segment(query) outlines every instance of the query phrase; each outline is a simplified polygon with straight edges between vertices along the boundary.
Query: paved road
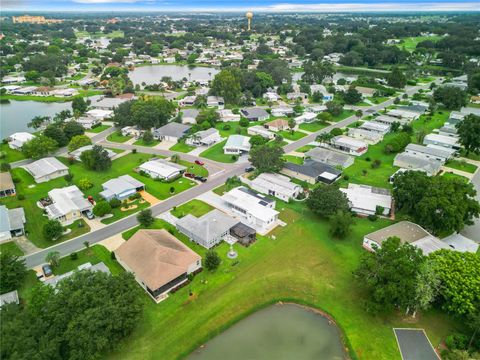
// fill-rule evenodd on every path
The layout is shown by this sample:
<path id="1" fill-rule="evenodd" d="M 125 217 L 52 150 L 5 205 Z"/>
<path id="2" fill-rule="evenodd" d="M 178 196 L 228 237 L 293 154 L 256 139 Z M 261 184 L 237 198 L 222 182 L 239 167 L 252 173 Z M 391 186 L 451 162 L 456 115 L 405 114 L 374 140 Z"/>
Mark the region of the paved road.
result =
<path id="1" fill-rule="evenodd" d="M 91 244 L 101 241 L 137 225 L 136 215 L 134 214 L 111 224 L 103 228 L 29 255 L 25 256 L 27 267 L 30 268 L 43 264 L 46 256 L 50 251 L 58 251 L 63 257 L 84 247 L 83 243 L 87 241 Z M 227 164 L 219 163 L 206 159 L 202 159 L 210 168 L 219 167 L 223 169 L 218 172 L 209 172 L 212 174 L 207 182 L 194 187 L 151 207 L 153 215 L 156 216 L 172 208 L 190 200 L 225 183 L 228 178 L 235 175 L 241 175 L 248 163 L 238 164 Z M 143 152 L 167 156 L 171 156 L 174 152 L 168 150 L 164 150 L 145 147 L 107 142 L 105 139 L 108 134 L 116 130 L 112 127 L 92 138 L 92 141 L 111 147 L 129 150 L 136 148 Z M 297 141 L 284 146 L 285 152 L 290 152 L 315 140 L 316 136 L 323 132 L 329 131 L 333 128 L 346 126 L 358 119 L 355 115 L 331 125 L 317 132 L 311 134 Z M 369 107 L 364 107 L 364 111 L 371 110 L 378 111 L 394 103 L 392 98 L 384 103 Z M 428 88 L 429 85 L 410 87 L 406 92 L 409 96 L 421 89 Z M 194 161 L 197 157 L 182 153 L 178 153 L 182 158 L 189 161 Z"/>
<path id="2" fill-rule="evenodd" d="M 464 228 L 461 232 L 461 234 L 475 241 L 480 243 L 480 218 L 475 221 L 474 225 L 468 226 Z M 471 181 L 476 189 L 477 193 L 476 197 L 477 201 L 480 201 L 480 171 L 477 171 L 476 173 L 471 180 Z"/>

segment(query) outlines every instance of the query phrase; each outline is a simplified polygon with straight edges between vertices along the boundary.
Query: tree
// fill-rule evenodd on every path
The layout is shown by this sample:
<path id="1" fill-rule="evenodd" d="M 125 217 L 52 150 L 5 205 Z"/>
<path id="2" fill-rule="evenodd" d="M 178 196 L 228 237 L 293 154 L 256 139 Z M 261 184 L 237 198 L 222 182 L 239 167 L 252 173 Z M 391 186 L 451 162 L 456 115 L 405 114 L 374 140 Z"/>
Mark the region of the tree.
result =
<path id="1" fill-rule="evenodd" d="M 72 137 L 68 145 L 68 150 L 71 152 L 82 147 L 87 146 L 92 144 L 91 139 L 86 135 L 77 135 Z"/>
<path id="2" fill-rule="evenodd" d="M 88 105 L 84 98 L 79 96 L 80 97 L 74 97 L 71 104 L 73 112 L 76 113 L 80 114 L 84 114 L 88 108 Z"/>
<path id="3" fill-rule="evenodd" d="M 212 271 L 217 269 L 221 262 L 221 258 L 218 255 L 214 250 L 211 249 L 206 252 L 205 259 L 205 266 L 208 270 Z"/>
<path id="4" fill-rule="evenodd" d="M 79 180 L 78 187 L 83 191 L 87 190 L 93 187 L 93 183 L 87 178 L 83 178 Z"/>
<path id="5" fill-rule="evenodd" d="M 154 220 L 155 220 L 152 215 L 152 213 L 150 209 L 146 209 L 141 211 L 140 212 L 137 216 L 137 219 L 141 226 L 146 227 L 148 227 L 153 224 Z"/>
<path id="6" fill-rule="evenodd" d="M 343 111 L 343 106 L 341 103 L 334 101 L 329 101 L 326 103 L 327 111 L 333 116 L 339 116 Z"/>
<path id="7" fill-rule="evenodd" d="M 63 131 L 65 135 L 69 141 L 75 136 L 83 135 L 85 132 L 85 130 L 82 125 L 75 121 L 68 121 L 70 122 L 66 122 L 63 128 Z"/>
<path id="8" fill-rule="evenodd" d="M 27 274 L 27 270 L 25 264 L 25 260 L 24 260 L 17 256 L 4 251 L 0 256 L 0 293 L 3 294 L 15 290 L 19 288 L 23 282 Z"/>
<path id="9" fill-rule="evenodd" d="M 94 145 L 92 149 L 84 151 L 80 156 L 80 159 L 86 168 L 91 170 L 100 171 L 104 171 L 108 170 L 111 166 L 111 160 L 107 151 L 102 147 L 98 145 Z"/>
<path id="10" fill-rule="evenodd" d="M 302 76 L 302 80 L 309 84 L 320 83 L 326 78 L 332 76 L 335 72 L 332 64 L 328 62 L 324 61 L 316 61 L 318 62 L 307 61 L 304 65 L 304 73 Z"/>
<path id="11" fill-rule="evenodd" d="M 460 142 L 465 148 L 467 155 L 471 152 L 478 154 L 480 153 L 480 116 L 471 114 L 463 118 L 465 119 L 457 124 L 458 134 L 460 138 Z"/>
<path id="12" fill-rule="evenodd" d="M 95 216 L 102 217 L 106 215 L 107 214 L 111 213 L 112 209 L 110 205 L 107 201 L 101 201 L 97 202 L 93 209 L 93 212 Z"/>
<path id="13" fill-rule="evenodd" d="M 413 312 L 412 316 L 415 317 L 417 310 L 425 310 L 429 308 L 431 304 L 437 296 L 440 286 L 440 280 L 437 274 L 432 267 L 430 262 L 424 262 L 420 267 L 417 276 L 417 285 L 415 291 L 415 295 L 408 307 L 407 312 L 411 309 Z"/>
<path id="14" fill-rule="evenodd" d="M 157 96 L 150 98 L 133 101 L 133 103 L 130 108 L 132 125 L 136 125 L 145 130 L 149 130 L 153 127 L 157 128 L 166 124 L 171 119 L 174 114 L 175 106 L 172 102 L 162 97 Z M 114 121 L 117 121 L 118 117 L 114 117 Z"/>
<path id="15" fill-rule="evenodd" d="M 47 116 L 36 116 L 26 125 L 29 127 L 34 129 L 38 129 L 42 127 L 45 123 L 49 122 L 50 118 Z"/>
<path id="16" fill-rule="evenodd" d="M 289 118 L 288 121 L 288 125 L 290 129 L 291 132 L 293 133 L 296 126 L 297 125 L 295 119 L 291 118 Z"/>
<path id="17" fill-rule="evenodd" d="M 43 235 L 45 239 L 50 240 L 56 240 L 62 235 L 64 230 L 62 225 L 61 224 L 58 220 L 49 220 L 43 227 Z"/>
<path id="18" fill-rule="evenodd" d="M 390 311 L 397 307 L 407 310 L 416 298 L 417 281 L 419 272 L 426 260 L 421 250 L 408 243 L 402 243 L 398 237 L 390 237 L 382 243 L 381 248 L 376 248 L 374 252 L 366 252 L 362 258 L 360 264 L 355 273 L 355 275 L 359 280 L 367 289 L 370 295 L 369 308 L 372 311 L 377 312 L 381 310 Z"/>
<path id="19" fill-rule="evenodd" d="M 411 139 L 410 135 L 406 132 L 401 132 L 396 134 L 387 140 L 384 146 L 384 152 L 387 153 L 397 153 L 403 151 L 408 144 L 410 143 Z"/>
<path id="20" fill-rule="evenodd" d="M 216 74 L 214 80 L 212 81 L 211 92 L 214 95 L 223 97 L 225 102 L 228 104 L 238 104 L 241 96 L 241 88 L 239 76 L 230 69 L 225 69 Z"/>
<path id="21" fill-rule="evenodd" d="M 395 66 L 389 74 L 387 74 L 386 79 L 389 86 L 396 88 L 404 88 L 407 83 L 407 78 L 403 72 L 396 66 Z"/>
<path id="22" fill-rule="evenodd" d="M 361 101 L 362 99 L 362 95 L 352 86 L 350 86 L 343 96 L 343 100 L 344 100 L 346 104 L 355 104 Z"/>
<path id="23" fill-rule="evenodd" d="M 434 100 L 438 103 L 442 103 L 448 110 L 457 110 L 466 105 L 467 101 L 466 94 L 464 91 L 459 88 L 451 86 L 442 86 L 435 89 L 433 95 Z"/>
<path id="24" fill-rule="evenodd" d="M 480 258 L 477 254 L 466 252 L 460 252 L 443 249 L 432 253 L 428 256 L 433 268 L 440 280 L 440 286 L 439 293 L 442 299 L 442 305 L 444 309 L 457 315 L 468 315 L 477 312 L 480 308 Z"/>
<path id="25" fill-rule="evenodd" d="M 283 167 L 285 161 L 283 158 L 284 152 L 282 147 L 277 144 L 268 144 L 259 145 L 252 148 L 250 152 L 250 156 L 249 160 L 259 173 L 266 172 L 276 172 L 280 171 Z"/>
<path id="26" fill-rule="evenodd" d="M 42 135 L 39 135 L 34 138 L 26 142 L 22 147 L 22 151 L 24 155 L 28 158 L 34 159 L 34 160 L 42 158 L 50 154 L 56 150 L 58 145 L 56 141 L 46 136 Z"/>
<path id="27" fill-rule="evenodd" d="M 340 210 L 331 216 L 329 221 L 330 225 L 330 232 L 334 237 L 339 238 L 343 238 L 350 232 L 350 228 L 353 224 L 353 215 L 349 212 L 345 212 Z"/>
<path id="28" fill-rule="evenodd" d="M 349 207 L 348 200 L 345 194 L 339 190 L 337 186 L 333 185 L 327 185 L 321 184 L 314 189 L 310 194 L 308 198 L 306 203 L 309 208 L 315 213 L 320 216 L 325 217 L 329 217 L 340 211 L 345 213 L 349 211 Z"/>
<path id="29" fill-rule="evenodd" d="M 151 144 L 154 140 L 154 138 L 152 132 L 149 130 L 148 130 L 144 132 L 142 136 L 142 139 L 145 144 Z"/>
<path id="30" fill-rule="evenodd" d="M 48 253 L 45 259 L 45 261 L 51 265 L 52 267 L 56 267 L 59 265 L 60 257 L 60 253 L 57 251 L 52 251 Z"/>

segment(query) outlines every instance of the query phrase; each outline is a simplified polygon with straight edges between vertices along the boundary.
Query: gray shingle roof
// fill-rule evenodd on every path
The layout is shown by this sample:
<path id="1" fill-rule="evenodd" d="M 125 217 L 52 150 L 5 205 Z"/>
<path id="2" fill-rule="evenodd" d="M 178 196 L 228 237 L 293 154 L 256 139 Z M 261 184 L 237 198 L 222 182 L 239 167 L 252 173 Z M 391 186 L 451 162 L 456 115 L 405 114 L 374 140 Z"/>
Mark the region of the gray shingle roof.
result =
<path id="1" fill-rule="evenodd" d="M 239 222 L 237 220 L 218 210 L 214 209 L 208 213 L 198 218 L 190 214 L 178 220 L 177 225 L 193 233 L 203 240 L 213 239 L 223 234 Z"/>
<path id="2" fill-rule="evenodd" d="M 190 126 L 185 125 L 174 122 L 170 122 L 163 126 L 154 130 L 154 132 L 156 136 L 164 136 L 180 138 L 185 135 L 185 134 L 190 128 Z"/>
<path id="3" fill-rule="evenodd" d="M 288 162 L 285 163 L 284 168 L 291 170 L 312 178 L 316 178 L 326 172 L 338 176 L 343 172 L 329 165 L 319 162 L 312 160 L 306 160 L 303 165 L 300 165 Z"/>

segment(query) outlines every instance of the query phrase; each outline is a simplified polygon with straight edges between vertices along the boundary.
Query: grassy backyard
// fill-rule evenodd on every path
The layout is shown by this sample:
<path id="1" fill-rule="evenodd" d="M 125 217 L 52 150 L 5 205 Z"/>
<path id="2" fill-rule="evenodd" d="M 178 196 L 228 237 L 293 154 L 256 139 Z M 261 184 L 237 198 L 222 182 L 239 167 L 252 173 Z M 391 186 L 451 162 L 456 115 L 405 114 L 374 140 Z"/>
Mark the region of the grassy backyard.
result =
<path id="1" fill-rule="evenodd" d="M 207 149 L 200 154 L 200 157 L 204 157 L 215 161 L 226 163 L 233 163 L 237 160 L 233 158 L 232 159 L 232 155 L 226 154 L 224 154 L 223 148 L 227 141 L 228 140 L 225 140 Z"/>
<path id="2" fill-rule="evenodd" d="M 107 136 L 107 140 L 112 142 L 123 143 L 133 138 L 131 137 L 133 136 L 124 136 L 120 133 L 122 132 L 117 131 Z"/>
<path id="3" fill-rule="evenodd" d="M 302 165 L 304 163 L 304 159 L 300 157 L 291 155 L 284 155 L 283 158 L 288 162 L 294 163 L 295 164 Z"/>
<path id="4" fill-rule="evenodd" d="M 175 208 L 171 210 L 172 215 L 178 218 L 182 218 L 188 214 L 190 214 L 196 217 L 200 217 L 205 214 L 213 210 L 213 207 L 206 203 L 198 199 L 194 199 L 190 201 Z"/>
<path id="5" fill-rule="evenodd" d="M 477 166 L 473 164 L 467 163 L 466 161 L 458 160 L 450 160 L 446 162 L 445 166 L 454 169 L 470 173 L 475 173 L 477 169 Z"/>
<path id="6" fill-rule="evenodd" d="M 160 305 L 155 304 L 145 295 L 146 307 L 144 317 L 131 337 L 120 345 L 108 358 L 116 359 L 175 359 L 184 357 L 226 328 L 255 310 L 277 301 L 294 301 L 324 310 L 336 320 L 357 356 L 362 359 L 401 360 L 392 327 L 413 327 L 424 328 L 433 344 L 437 346 L 444 336 L 462 326 L 445 315 L 434 310 L 420 314 L 415 320 L 403 318 L 403 314 L 381 315 L 372 315 L 366 312 L 364 306 L 365 295 L 361 286 L 352 276 L 363 252 L 361 245 L 363 235 L 387 225 L 389 220 L 370 221 L 366 219 L 357 219 L 351 233 L 343 241 L 330 238 L 328 224 L 305 209 L 303 204 L 282 204 L 276 207 L 282 211 L 282 218 L 289 224 L 285 227 L 279 227 L 273 233 L 275 240 L 268 237 L 258 236 L 258 241 L 248 248 L 233 245 L 239 256 L 235 261 L 226 257 L 229 246 L 224 243 L 214 249 L 223 258 L 220 267 L 213 273 L 205 270 L 196 276 L 190 285 L 181 289 Z M 150 228 L 166 228 L 203 257 L 206 250 L 192 243 L 172 227 L 159 219 Z M 127 240 L 137 229 L 133 229 L 123 234 Z M 194 296 L 188 296 L 191 290 Z M 164 329 L 176 329 L 171 332 Z"/>
<path id="7" fill-rule="evenodd" d="M 25 159 L 24 155 L 21 151 L 17 150 L 11 149 L 7 143 L 1 143 L 0 146 L 0 153 L 1 161 L 4 162 L 10 163 L 18 161 Z"/>
<path id="8" fill-rule="evenodd" d="M 19 256 L 23 256 L 24 254 L 22 250 L 18 246 L 15 242 L 11 241 L 8 242 L 0 244 L 0 254 L 9 254 Z"/>

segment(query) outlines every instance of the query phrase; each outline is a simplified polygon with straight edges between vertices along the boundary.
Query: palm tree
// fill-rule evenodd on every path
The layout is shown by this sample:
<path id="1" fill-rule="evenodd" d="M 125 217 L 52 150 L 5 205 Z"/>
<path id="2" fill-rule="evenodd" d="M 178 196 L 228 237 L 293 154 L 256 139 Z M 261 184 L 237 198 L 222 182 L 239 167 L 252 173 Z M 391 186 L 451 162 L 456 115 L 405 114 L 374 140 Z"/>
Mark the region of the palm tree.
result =
<path id="1" fill-rule="evenodd" d="M 48 253 L 45 259 L 45 261 L 49 263 L 52 267 L 55 267 L 59 265 L 60 255 L 61 254 L 57 251 L 53 251 Z"/>
<path id="2" fill-rule="evenodd" d="M 317 136 L 316 141 L 320 142 L 321 143 L 326 143 L 330 141 L 332 139 L 333 135 L 329 133 L 325 132 L 323 132 Z"/>

